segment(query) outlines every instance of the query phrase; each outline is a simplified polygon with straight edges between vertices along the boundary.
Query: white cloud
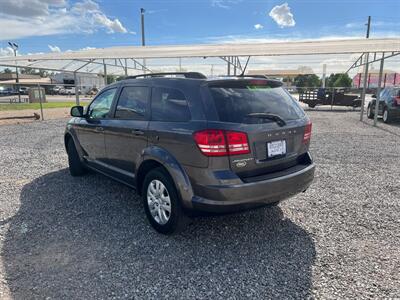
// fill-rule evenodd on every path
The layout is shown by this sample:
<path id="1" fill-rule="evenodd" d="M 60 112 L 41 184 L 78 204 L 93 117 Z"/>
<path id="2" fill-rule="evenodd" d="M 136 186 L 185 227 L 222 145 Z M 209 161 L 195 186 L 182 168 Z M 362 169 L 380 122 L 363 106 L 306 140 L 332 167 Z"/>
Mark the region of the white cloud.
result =
<path id="1" fill-rule="evenodd" d="M 95 2 L 90 0 L 84 0 L 84 1 L 76 3 L 73 7 L 72 10 L 81 14 L 89 13 L 92 12 L 96 12 L 100 11 L 100 7 L 99 7 L 98 3 Z"/>
<path id="2" fill-rule="evenodd" d="M 264 28 L 265 27 L 261 24 L 255 24 L 254 27 L 256 30 L 259 30 Z"/>
<path id="3" fill-rule="evenodd" d="M 53 52 L 60 53 L 61 51 L 61 49 L 57 46 L 48 45 L 48 47 L 52 53 Z"/>
<path id="4" fill-rule="evenodd" d="M 7 15 L 11 15 L 19 17 L 40 17 L 49 15 L 50 8 L 55 7 L 59 7 L 67 5 L 65 0 L 1 0 L 2 10 L 1 8 L 1 13 Z"/>
<path id="5" fill-rule="evenodd" d="M 296 22 L 295 22 L 293 14 L 291 12 L 290 8 L 287 3 L 283 3 L 282 5 L 278 5 L 272 8 L 272 9 L 269 14 L 269 15 L 278 25 L 278 26 L 282 28 L 287 27 L 291 27 L 295 26 Z"/>
<path id="6" fill-rule="evenodd" d="M 79 50 L 85 51 L 89 50 L 93 50 L 97 48 L 93 47 L 88 46 L 80 49 Z"/>
<path id="7" fill-rule="evenodd" d="M 96 13 L 93 15 L 93 19 L 95 23 L 107 29 L 109 33 L 115 33 L 113 32 L 123 33 L 127 33 L 127 30 L 121 23 L 118 19 L 110 20 L 108 17 L 101 13 Z"/>
<path id="8" fill-rule="evenodd" d="M 74 3 L 68 3 L 72 0 L 0 0 L 2 7 L 0 11 L 0 26 L 3 30 L 0 31 L 0 40 L 5 40 L 22 38 L 32 36 L 43 36 L 59 34 L 80 33 L 93 33 L 104 28 L 109 33 L 127 33 L 128 31 L 119 20 L 110 18 L 102 12 L 98 3 L 91 0 L 84 0 Z"/>
<path id="9" fill-rule="evenodd" d="M 5 47 L 7 48 L 0 48 L 0 57 L 5 56 L 13 56 L 14 54 L 13 50 L 9 47 Z"/>
<path id="10" fill-rule="evenodd" d="M 228 9 L 233 5 L 238 3 L 242 1 L 243 0 L 211 0 L 211 4 L 213 7 L 217 7 L 221 8 Z"/>

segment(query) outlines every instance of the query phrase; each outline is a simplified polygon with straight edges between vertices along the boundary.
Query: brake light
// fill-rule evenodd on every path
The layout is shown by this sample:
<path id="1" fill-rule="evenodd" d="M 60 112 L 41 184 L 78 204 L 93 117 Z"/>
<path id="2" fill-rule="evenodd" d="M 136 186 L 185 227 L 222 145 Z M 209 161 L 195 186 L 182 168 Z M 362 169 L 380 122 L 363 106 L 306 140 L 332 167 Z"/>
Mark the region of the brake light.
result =
<path id="1" fill-rule="evenodd" d="M 396 96 L 395 98 L 394 96 L 394 102 L 393 102 L 395 106 L 400 106 L 400 96 Z"/>
<path id="2" fill-rule="evenodd" d="M 245 154 L 250 153 L 248 141 L 246 133 L 233 131 L 227 131 L 225 132 L 227 140 L 228 150 L 228 151 L 230 155 L 239 154 Z"/>
<path id="3" fill-rule="evenodd" d="M 250 153 L 248 141 L 246 133 L 241 132 L 221 130 L 215 129 L 208 129 L 200 131 L 194 133 L 194 139 L 202 153 L 207 156 L 222 156 L 244 154 Z"/>
<path id="4" fill-rule="evenodd" d="M 306 144 L 310 142 L 312 129 L 312 122 L 310 121 L 308 121 L 305 127 L 305 129 L 303 139 L 303 143 Z"/>

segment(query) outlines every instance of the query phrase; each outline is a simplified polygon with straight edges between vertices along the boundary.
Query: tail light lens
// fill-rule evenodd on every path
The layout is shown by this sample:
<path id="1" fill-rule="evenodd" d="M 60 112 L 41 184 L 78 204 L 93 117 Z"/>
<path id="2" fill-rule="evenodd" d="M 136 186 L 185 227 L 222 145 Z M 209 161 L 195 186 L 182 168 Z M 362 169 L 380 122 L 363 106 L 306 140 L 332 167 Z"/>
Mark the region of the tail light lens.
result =
<path id="1" fill-rule="evenodd" d="M 400 96 L 396 96 L 395 98 L 394 96 L 394 102 L 393 102 L 395 106 L 400 106 Z"/>
<path id="2" fill-rule="evenodd" d="M 248 141 L 246 133 L 233 131 L 229 131 L 213 129 L 208 129 L 200 131 L 194 133 L 194 139 L 202 153 L 207 156 L 222 156 L 244 154 L 250 153 Z"/>
<path id="3" fill-rule="evenodd" d="M 303 143 L 306 144 L 310 142 L 312 129 L 312 122 L 310 121 L 308 121 L 305 127 L 305 129 L 303 139 Z"/>
<path id="4" fill-rule="evenodd" d="M 250 153 L 248 141 L 246 133 L 233 131 L 227 131 L 225 132 L 227 140 L 228 150 L 228 151 L 230 155 L 241 154 L 245 154 Z"/>

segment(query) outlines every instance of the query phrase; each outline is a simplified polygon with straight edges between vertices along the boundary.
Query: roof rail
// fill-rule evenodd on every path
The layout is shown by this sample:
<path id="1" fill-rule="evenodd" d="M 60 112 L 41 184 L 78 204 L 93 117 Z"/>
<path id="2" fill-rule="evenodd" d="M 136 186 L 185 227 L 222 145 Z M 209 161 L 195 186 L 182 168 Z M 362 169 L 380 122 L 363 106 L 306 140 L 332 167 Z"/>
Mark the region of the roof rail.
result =
<path id="1" fill-rule="evenodd" d="M 249 75 L 245 74 L 243 75 L 239 74 L 241 75 L 230 75 L 220 76 L 220 77 L 237 78 L 245 78 L 243 77 L 252 78 L 257 78 L 266 79 L 270 79 L 270 78 L 264 75 Z"/>
<path id="2" fill-rule="evenodd" d="M 125 77 L 125 79 L 134 79 L 144 77 L 144 78 L 148 77 L 152 78 L 157 77 L 163 77 L 173 75 L 181 75 L 185 78 L 198 79 L 204 79 L 208 78 L 203 74 L 198 72 L 166 72 L 164 73 L 153 73 L 143 74 L 132 76 Z"/>

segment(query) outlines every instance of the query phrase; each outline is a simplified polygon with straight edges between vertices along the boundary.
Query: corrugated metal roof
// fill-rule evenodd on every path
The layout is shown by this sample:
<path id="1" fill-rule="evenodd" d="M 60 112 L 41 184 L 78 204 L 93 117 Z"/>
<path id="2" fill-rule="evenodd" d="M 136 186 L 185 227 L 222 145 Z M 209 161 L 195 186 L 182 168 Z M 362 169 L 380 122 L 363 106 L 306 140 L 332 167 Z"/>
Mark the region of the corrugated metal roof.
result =
<path id="1" fill-rule="evenodd" d="M 265 43 L 239 44 L 190 45 L 148 46 L 143 47 L 135 46 L 130 46 L 103 48 L 94 49 L 79 51 L 72 51 L 61 53 L 52 53 L 17 57 L 17 60 L 36 59 L 44 59 L 57 60 L 64 59 L 68 60 L 73 59 L 107 59 L 130 58 L 161 58 L 194 57 L 244 56 L 264 56 L 287 55 L 304 55 L 327 54 L 364 53 L 365 52 L 383 52 L 400 51 L 400 38 L 394 39 L 356 39 L 334 40 L 306 41 Z"/>
<path id="2" fill-rule="evenodd" d="M 130 62 L 129 69 L 133 69 L 132 63 L 131 59 L 176 58 L 206 57 L 247 56 L 269 56 L 302 55 L 347 54 L 369 52 L 396 52 L 400 51 L 400 38 L 392 38 L 390 39 L 356 39 L 305 41 L 237 44 L 193 45 L 147 46 L 143 47 L 137 46 L 128 46 L 120 47 L 102 48 L 71 52 L 42 54 L 13 57 L 6 57 L 0 58 L 0 65 L 7 66 L 15 66 L 17 60 L 18 65 L 23 67 L 40 68 L 49 70 L 64 71 L 75 71 L 91 73 L 100 73 L 102 69 L 102 62 L 104 58 L 108 64 L 107 69 L 112 73 L 123 73 L 124 59 L 129 59 Z"/>

